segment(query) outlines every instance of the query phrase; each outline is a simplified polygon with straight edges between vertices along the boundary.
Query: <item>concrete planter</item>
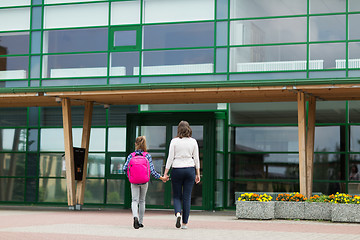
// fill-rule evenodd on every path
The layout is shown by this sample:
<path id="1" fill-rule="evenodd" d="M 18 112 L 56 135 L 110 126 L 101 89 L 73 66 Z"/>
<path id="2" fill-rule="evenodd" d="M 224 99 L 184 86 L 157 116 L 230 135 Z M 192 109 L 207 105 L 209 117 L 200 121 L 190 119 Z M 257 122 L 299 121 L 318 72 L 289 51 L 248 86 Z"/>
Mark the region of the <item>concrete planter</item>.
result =
<path id="1" fill-rule="evenodd" d="M 273 219 L 274 217 L 274 210 L 275 202 L 267 202 L 247 201 L 236 201 L 236 217 L 239 219 L 264 219 L 262 220 L 269 219 Z"/>
<path id="2" fill-rule="evenodd" d="M 343 222 L 360 223 L 360 205 L 358 204 L 332 204 L 331 221 L 336 222 Z"/>
<path id="3" fill-rule="evenodd" d="M 305 202 L 304 217 L 304 219 L 311 220 L 331 220 L 332 205 L 331 203 L 321 202 Z"/>
<path id="4" fill-rule="evenodd" d="M 305 219 L 305 202 L 291 202 L 279 201 L 275 201 L 275 218 L 278 219 Z"/>

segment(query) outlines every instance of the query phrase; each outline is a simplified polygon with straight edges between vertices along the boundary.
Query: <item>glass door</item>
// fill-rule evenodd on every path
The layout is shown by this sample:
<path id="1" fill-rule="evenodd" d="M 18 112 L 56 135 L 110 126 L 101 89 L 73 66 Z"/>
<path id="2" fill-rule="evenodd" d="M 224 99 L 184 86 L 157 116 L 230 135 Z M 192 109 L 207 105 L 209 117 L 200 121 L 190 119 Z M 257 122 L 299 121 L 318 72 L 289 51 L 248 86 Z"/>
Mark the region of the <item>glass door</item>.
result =
<path id="1" fill-rule="evenodd" d="M 192 194 L 192 209 L 201 209 L 208 210 L 213 209 L 214 189 L 214 177 L 212 173 L 214 169 L 215 141 L 215 113 L 140 113 L 138 114 L 128 114 L 127 119 L 127 153 L 134 151 L 134 142 L 136 137 L 142 135 L 146 136 L 148 148 L 148 152 L 151 154 L 156 171 L 162 175 L 164 172 L 169 146 L 171 139 L 177 135 L 177 125 L 182 120 L 188 121 L 193 131 L 193 137 L 198 141 L 200 158 L 200 162 L 201 182 L 194 186 Z M 169 181 L 165 184 L 158 180 L 151 179 L 146 200 L 147 207 L 160 208 L 172 208 L 173 204 L 172 198 L 171 181 Z M 129 186 L 128 185 L 126 190 L 127 198 L 125 206 L 130 207 L 131 195 Z"/>

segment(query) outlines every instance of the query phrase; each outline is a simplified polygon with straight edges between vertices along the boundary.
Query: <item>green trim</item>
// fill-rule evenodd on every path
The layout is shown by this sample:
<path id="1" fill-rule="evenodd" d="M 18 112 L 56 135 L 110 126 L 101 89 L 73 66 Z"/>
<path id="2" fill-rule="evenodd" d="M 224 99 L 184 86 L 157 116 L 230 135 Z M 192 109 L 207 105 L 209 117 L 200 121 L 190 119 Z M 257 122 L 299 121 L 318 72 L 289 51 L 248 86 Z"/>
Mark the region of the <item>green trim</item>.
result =
<path id="1" fill-rule="evenodd" d="M 109 32 L 110 37 L 109 42 L 109 47 L 110 51 L 135 51 L 140 49 L 141 47 L 141 26 L 139 25 L 128 25 L 126 26 L 113 26 L 109 28 Z M 135 45 L 117 46 L 114 45 L 115 33 L 116 32 L 121 32 L 123 31 L 135 31 L 136 33 L 136 43 Z"/>

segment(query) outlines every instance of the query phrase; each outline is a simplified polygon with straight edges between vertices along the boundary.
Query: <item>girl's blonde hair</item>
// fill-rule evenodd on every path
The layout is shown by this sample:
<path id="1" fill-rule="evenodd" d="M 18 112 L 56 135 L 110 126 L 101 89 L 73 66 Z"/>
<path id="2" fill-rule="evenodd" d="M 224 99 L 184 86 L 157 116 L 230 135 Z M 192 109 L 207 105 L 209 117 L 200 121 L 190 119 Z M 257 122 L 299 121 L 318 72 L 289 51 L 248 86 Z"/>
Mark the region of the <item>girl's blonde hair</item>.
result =
<path id="1" fill-rule="evenodd" d="M 192 130 L 188 122 L 186 121 L 181 121 L 178 125 L 177 133 L 177 137 L 181 138 L 186 137 L 191 137 L 192 135 Z"/>
<path id="2" fill-rule="evenodd" d="M 136 138 L 135 143 L 135 150 L 141 150 L 145 152 L 147 151 L 146 138 L 145 136 L 140 136 Z"/>

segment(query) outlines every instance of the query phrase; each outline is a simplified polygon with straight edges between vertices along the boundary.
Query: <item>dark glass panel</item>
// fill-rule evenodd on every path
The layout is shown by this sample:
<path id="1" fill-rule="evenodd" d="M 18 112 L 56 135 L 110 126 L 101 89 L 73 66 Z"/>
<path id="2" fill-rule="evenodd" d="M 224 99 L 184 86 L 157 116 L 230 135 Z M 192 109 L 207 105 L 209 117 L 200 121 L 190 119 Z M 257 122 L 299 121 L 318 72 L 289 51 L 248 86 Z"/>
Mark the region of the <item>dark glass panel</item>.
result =
<path id="1" fill-rule="evenodd" d="M 138 111 L 138 106 L 136 105 L 126 105 L 122 106 L 118 105 L 111 105 L 109 109 L 109 125 L 112 126 L 125 126 L 126 124 L 126 117 L 127 113 L 137 113 Z"/>
<path id="2" fill-rule="evenodd" d="M 29 52 L 29 33 L 27 32 L 21 32 L 17 33 L 13 32 L 15 33 L 0 33 L 0 55 L 24 54 L 28 54 Z"/>
<path id="3" fill-rule="evenodd" d="M 0 176 L 24 176 L 25 174 L 25 154 L 19 153 L 0 153 Z"/>
<path id="4" fill-rule="evenodd" d="M 18 126 L 26 126 L 27 122 L 27 108 L 0 108 L 0 125 L 1 127 Z"/>

